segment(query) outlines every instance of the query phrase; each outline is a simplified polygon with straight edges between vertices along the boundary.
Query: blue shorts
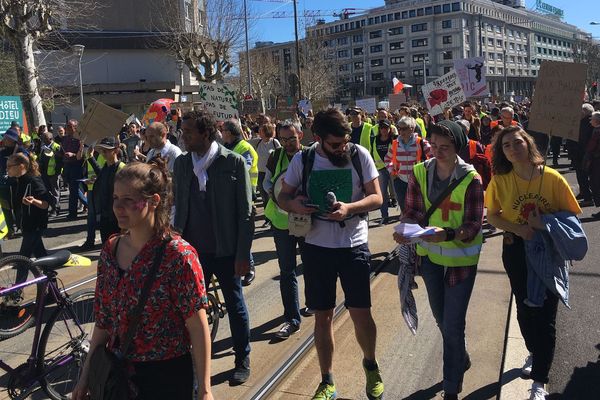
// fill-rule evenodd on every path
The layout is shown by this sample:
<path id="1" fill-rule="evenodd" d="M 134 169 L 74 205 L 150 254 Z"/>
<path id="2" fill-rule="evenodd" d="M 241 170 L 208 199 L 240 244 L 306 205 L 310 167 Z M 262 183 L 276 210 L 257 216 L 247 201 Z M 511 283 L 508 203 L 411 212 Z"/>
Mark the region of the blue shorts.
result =
<path id="1" fill-rule="evenodd" d="M 370 252 L 366 243 L 353 248 L 327 248 L 305 243 L 302 247 L 301 254 L 304 270 L 306 307 L 321 311 L 332 309 L 336 306 L 336 287 L 338 275 L 345 297 L 344 305 L 348 308 L 371 308 L 370 289 Z"/>

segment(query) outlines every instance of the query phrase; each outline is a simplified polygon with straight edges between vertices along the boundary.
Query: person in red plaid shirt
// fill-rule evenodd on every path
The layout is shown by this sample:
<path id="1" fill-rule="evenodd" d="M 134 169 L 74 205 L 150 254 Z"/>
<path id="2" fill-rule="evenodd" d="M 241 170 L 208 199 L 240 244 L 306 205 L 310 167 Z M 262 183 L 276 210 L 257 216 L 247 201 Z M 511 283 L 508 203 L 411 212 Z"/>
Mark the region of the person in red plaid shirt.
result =
<path id="1" fill-rule="evenodd" d="M 407 223 L 414 223 L 432 228 L 434 233 L 424 237 L 417 245 L 417 253 L 421 258 L 421 273 L 425 283 L 432 312 L 443 337 L 443 379 L 444 399 L 449 400 L 458 399 L 465 371 L 470 367 L 470 358 L 466 350 L 465 337 L 466 314 L 476 275 L 476 269 L 482 244 L 483 190 L 481 179 L 472 165 L 466 163 L 456 153 L 466 145 L 467 138 L 458 124 L 452 121 L 442 121 L 436 125 L 432 125 L 428 131 L 434 158 L 416 165 L 409 177 L 405 208 L 401 221 Z M 443 200 L 426 221 L 427 211 L 440 196 Z M 395 232 L 394 239 L 401 244 L 408 243 L 409 239 Z"/>

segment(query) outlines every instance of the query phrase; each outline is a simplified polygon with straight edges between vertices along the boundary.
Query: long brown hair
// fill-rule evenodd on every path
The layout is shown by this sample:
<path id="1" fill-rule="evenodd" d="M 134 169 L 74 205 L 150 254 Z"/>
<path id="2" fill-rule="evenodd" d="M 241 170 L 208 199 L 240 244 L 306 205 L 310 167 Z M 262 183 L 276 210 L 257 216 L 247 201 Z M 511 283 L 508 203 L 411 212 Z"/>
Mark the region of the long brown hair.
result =
<path id="1" fill-rule="evenodd" d="M 150 198 L 155 194 L 160 195 L 160 200 L 155 211 L 155 221 L 154 230 L 156 234 L 165 237 L 170 236 L 173 232 L 170 223 L 170 217 L 171 207 L 173 200 L 172 181 L 168 171 L 166 161 L 160 157 L 156 157 L 149 163 L 135 162 L 128 164 L 115 175 L 115 182 L 120 181 L 124 181 L 136 190 L 146 199 Z"/>
<path id="2" fill-rule="evenodd" d="M 501 175 L 506 174 L 512 171 L 513 167 L 512 163 L 505 156 L 502 146 L 502 138 L 508 134 L 516 133 L 520 135 L 527 144 L 529 161 L 534 165 L 540 165 L 544 164 L 544 159 L 538 149 L 532 136 L 528 134 L 525 130 L 517 126 L 513 126 L 509 127 L 506 127 L 495 136 L 492 143 L 492 165 L 493 173 Z"/>
<path id="3" fill-rule="evenodd" d="M 9 156 L 7 162 L 8 163 L 21 164 L 26 166 L 27 171 L 24 176 L 40 176 L 39 167 L 38 163 L 23 153 L 17 153 Z"/>

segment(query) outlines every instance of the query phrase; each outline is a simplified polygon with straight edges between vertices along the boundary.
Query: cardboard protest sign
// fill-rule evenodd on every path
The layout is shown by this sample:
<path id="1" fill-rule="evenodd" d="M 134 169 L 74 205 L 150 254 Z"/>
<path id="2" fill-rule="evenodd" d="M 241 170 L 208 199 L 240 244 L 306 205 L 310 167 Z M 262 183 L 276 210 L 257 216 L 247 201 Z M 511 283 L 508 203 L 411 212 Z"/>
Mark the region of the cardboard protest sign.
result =
<path id="1" fill-rule="evenodd" d="M 205 108 L 209 112 L 211 112 L 218 121 L 225 121 L 234 118 L 239 118 L 237 96 L 235 89 L 223 84 L 216 84 L 201 82 L 199 86 L 199 95 Z"/>
<path id="2" fill-rule="evenodd" d="M 534 131 L 578 141 L 579 133 L 579 126 L 581 115 L 581 109 L 587 69 L 587 65 L 583 64 L 551 61 L 544 61 L 541 66 L 538 77 L 535 83 L 535 89 L 530 114 L 528 129 Z"/>
<path id="3" fill-rule="evenodd" d="M 444 109 L 447 107 L 451 108 L 462 103 L 466 100 L 459 78 L 455 70 L 453 70 L 421 88 L 428 108 L 431 114 L 435 116 L 443 113 Z"/>
<path id="4" fill-rule="evenodd" d="M 0 96 L 0 134 L 4 134 L 4 132 L 10 128 L 12 121 L 17 121 L 20 127 L 23 127 L 23 108 L 21 100 L 19 96 Z"/>
<path id="5" fill-rule="evenodd" d="M 390 94 L 389 97 L 389 112 L 393 112 L 397 111 L 402 103 L 406 103 L 407 101 L 406 95 L 404 93 L 400 93 L 398 94 Z"/>
<path id="6" fill-rule="evenodd" d="M 121 111 L 115 109 L 94 99 L 92 99 L 88 104 L 83 115 L 82 120 L 78 127 L 80 135 L 85 144 L 90 144 L 105 137 L 115 136 L 119 133 L 124 123 L 128 119 L 129 115 Z"/>
<path id="7" fill-rule="evenodd" d="M 243 110 L 243 114 L 251 114 L 249 115 L 259 114 L 261 111 L 261 101 L 257 99 L 253 99 L 251 100 L 244 100 L 242 106 Z"/>
<path id="8" fill-rule="evenodd" d="M 487 85 L 485 72 L 484 59 L 483 57 L 475 57 L 471 58 L 454 60 L 454 67 L 461 83 L 464 93 L 467 98 L 474 97 L 481 97 L 489 95 L 489 91 Z"/>
<path id="9" fill-rule="evenodd" d="M 356 106 L 360 108 L 368 113 L 375 113 L 376 111 L 376 99 L 374 98 L 367 98 L 363 99 L 357 99 L 356 102 Z"/>

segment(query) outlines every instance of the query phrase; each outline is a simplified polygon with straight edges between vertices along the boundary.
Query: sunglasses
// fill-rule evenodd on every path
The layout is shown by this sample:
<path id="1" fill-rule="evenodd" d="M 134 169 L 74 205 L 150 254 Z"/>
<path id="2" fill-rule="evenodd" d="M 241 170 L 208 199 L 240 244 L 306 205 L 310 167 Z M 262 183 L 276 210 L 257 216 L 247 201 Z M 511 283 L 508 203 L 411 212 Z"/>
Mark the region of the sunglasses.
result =
<path id="1" fill-rule="evenodd" d="M 349 141 L 349 137 L 346 136 L 343 142 L 339 142 L 333 143 L 325 141 L 322 141 L 325 143 L 334 150 L 340 149 L 341 148 L 346 145 Z"/>

